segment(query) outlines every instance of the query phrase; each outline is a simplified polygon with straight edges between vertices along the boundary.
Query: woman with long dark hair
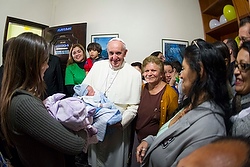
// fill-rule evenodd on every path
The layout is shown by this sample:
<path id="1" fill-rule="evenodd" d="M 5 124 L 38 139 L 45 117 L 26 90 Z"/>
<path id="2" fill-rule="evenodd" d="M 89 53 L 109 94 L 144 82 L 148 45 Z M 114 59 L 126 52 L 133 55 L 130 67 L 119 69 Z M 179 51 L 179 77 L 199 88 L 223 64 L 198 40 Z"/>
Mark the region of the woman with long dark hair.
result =
<path id="1" fill-rule="evenodd" d="M 7 53 L 4 65 L 4 71 L 0 99 L 1 125 L 3 133 L 9 144 L 16 148 L 18 154 L 23 165 L 27 167 L 52 167 L 65 166 L 65 155 L 75 155 L 81 153 L 83 149 L 87 146 L 87 141 L 77 135 L 72 133 L 55 119 L 51 117 L 40 98 L 44 94 L 45 86 L 43 79 L 44 73 L 48 66 L 48 60 L 49 58 L 47 42 L 41 37 L 35 34 L 27 32 L 19 35 L 12 41 Z"/>
<path id="2" fill-rule="evenodd" d="M 208 143 L 221 136 L 225 136 L 226 132 L 225 119 L 227 118 L 226 114 L 229 109 L 229 96 L 227 86 L 226 66 L 224 59 L 215 47 L 201 39 L 197 39 L 189 46 L 185 50 L 182 66 L 182 71 L 180 76 L 183 80 L 182 89 L 186 96 L 187 97 L 175 116 L 162 126 L 156 136 L 151 135 L 145 138 L 137 148 L 137 161 L 148 167 L 156 166 L 161 167 L 172 166 L 176 166 L 178 161 L 196 149 Z"/>

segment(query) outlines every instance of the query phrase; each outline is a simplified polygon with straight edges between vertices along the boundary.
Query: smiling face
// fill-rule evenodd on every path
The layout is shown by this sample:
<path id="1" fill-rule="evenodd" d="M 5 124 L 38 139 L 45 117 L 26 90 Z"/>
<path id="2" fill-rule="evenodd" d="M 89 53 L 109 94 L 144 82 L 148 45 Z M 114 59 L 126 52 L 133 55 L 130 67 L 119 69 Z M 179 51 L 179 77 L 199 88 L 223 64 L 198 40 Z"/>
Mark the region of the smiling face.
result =
<path id="1" fill-rule="evenodd" d="M 250 71 L 249 67 L 246 71 L 240 71 L 238 67 L 234 69 L 234 74 L 236 78 L 235 85 L 235 90 L 238 94 L 245 95 L 249 93 L 250 93 Z M 238 54 L 236 61 L 239 67 L 240 65 L 241 64 L 250 64 L 250 58 L 249 51 L 248 53 L 245 49 L 241 49 Z"/>
<path id="2" fill-rule="evenodd" d="M 194 82 L 197 77 L 197 73 L 193 70 L 190 67 L 185 58 L 184 57 L 182 64 L 183 69 L 182 70 L 180 76 L 181 79 L 182 77 L 182 90 L 184 94 L 188 95 Z"/>
<path id="3" fill-rule="evenodd" d="M 163 76 L 160 70 L 160 67 L 156 64 L 151 62 L 149 63 L 144 67 L 144 71 L 143 75 L 147 83 L 150 84 L 156 85 L 157 84 L 162 80 Z"/>
<path id="4" fill-rule="evenodd" d="M 171 65 L 164 65 L 164 72 L 167 84 L 169 84 L 170 81 L 172 77 L 173 69 Z"/>
<path id="5" fill-rule="evenodd" d="M 80 47 L 76 46 L 77 47 L 74 47 L 72 51 L 72 55 L 71 55 L 74 61 L 77 62 L 83 62 L 85 59 L 83 51 Z"/>
<path id="6" fill-rule="evenodd" d="M 121 68 L 122 65 L 124 61 L 124 59 L 126 55 L 127 51 L 124 47 L 123 43 L 120 41 L 113 40 L 115 41 L 110 41 L 108 44 L 107 49 L 110 63 L 113 69 L 117 69 Z"/>

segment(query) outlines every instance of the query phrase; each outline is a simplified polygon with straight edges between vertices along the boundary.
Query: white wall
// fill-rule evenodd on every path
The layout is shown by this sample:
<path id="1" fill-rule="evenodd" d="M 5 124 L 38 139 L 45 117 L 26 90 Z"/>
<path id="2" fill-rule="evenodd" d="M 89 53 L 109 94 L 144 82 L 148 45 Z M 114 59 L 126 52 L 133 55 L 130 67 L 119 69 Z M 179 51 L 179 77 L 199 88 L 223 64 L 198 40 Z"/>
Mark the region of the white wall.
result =
<path id="1" fill-rule="evenodd" d="M 9 16 L 22 19 L 27 20 L 46 25 L 50 25 L 52 17 L 51 18 L 52 12 L 53 1 L 49 0 L 0 0 L 0 52 L 0 64 L 2 64 L 2 50 L 4 34 L 5 27 L 6 17 Z"/>
<path id="2" fill-rule="evenodd" d="M 195 38 L 203 38 L 203 31 L 202 20 L 198 0 L 115 0 L 60 0 L 7 0 L 9 1 L 0 0 L 0 47 L 2 44 L 5 20 L 7 15 L 24 19 L 52 26 L 56 26 L 66 24 L 72 24 L 76 23 L 87 22 L 87 45 L 91 40 L 91 34 L 100 34 L 119 33 L 120 38 L 124 40 L 127 45 L 129 51 L 126 60 L 130 63 L 134 61 L 141 61 L 152 52 L 156 50 L 162 50 L 161 41 L 163 38 L 178 39 L 191 41 Z"/>

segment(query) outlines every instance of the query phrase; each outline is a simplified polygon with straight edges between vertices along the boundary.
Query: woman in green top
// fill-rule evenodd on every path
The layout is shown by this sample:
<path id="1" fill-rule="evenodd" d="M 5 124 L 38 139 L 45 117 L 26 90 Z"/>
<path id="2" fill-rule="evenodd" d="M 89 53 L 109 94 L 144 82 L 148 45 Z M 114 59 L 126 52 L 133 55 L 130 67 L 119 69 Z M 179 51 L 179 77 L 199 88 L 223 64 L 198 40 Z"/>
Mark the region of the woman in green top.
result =
<path id="1" fill-rule="evenodd" d="M 84 68 L 84 66 L 86 59 L 86 54 L 85 50 L 81 44 L 73 44 L 70 50 L 69 56 L 65 73 L 65 83 L 67 94 L 68 96 L 72 96 L 74 93 L 73 87 L 76 85 L 81 84 L 83 80 L 86 76 L 86 72 Z"/>

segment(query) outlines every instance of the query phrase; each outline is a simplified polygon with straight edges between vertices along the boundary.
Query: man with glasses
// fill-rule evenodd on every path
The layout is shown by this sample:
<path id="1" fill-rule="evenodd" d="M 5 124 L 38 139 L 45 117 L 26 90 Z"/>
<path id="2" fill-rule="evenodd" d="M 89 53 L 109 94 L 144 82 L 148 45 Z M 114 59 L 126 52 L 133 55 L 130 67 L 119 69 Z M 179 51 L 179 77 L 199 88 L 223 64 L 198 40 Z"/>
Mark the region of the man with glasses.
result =
<path id="1" fill-rule="evenodd" d="M 241 46 L 243 42 L 248 41 L 250 41 L 250 16 L 248 16 L 246 17 L 242 19 L 241 19 L 239 27 L 239 32 L 238 36 L 239 36 L 240 43 L 239 45 Z"/>

